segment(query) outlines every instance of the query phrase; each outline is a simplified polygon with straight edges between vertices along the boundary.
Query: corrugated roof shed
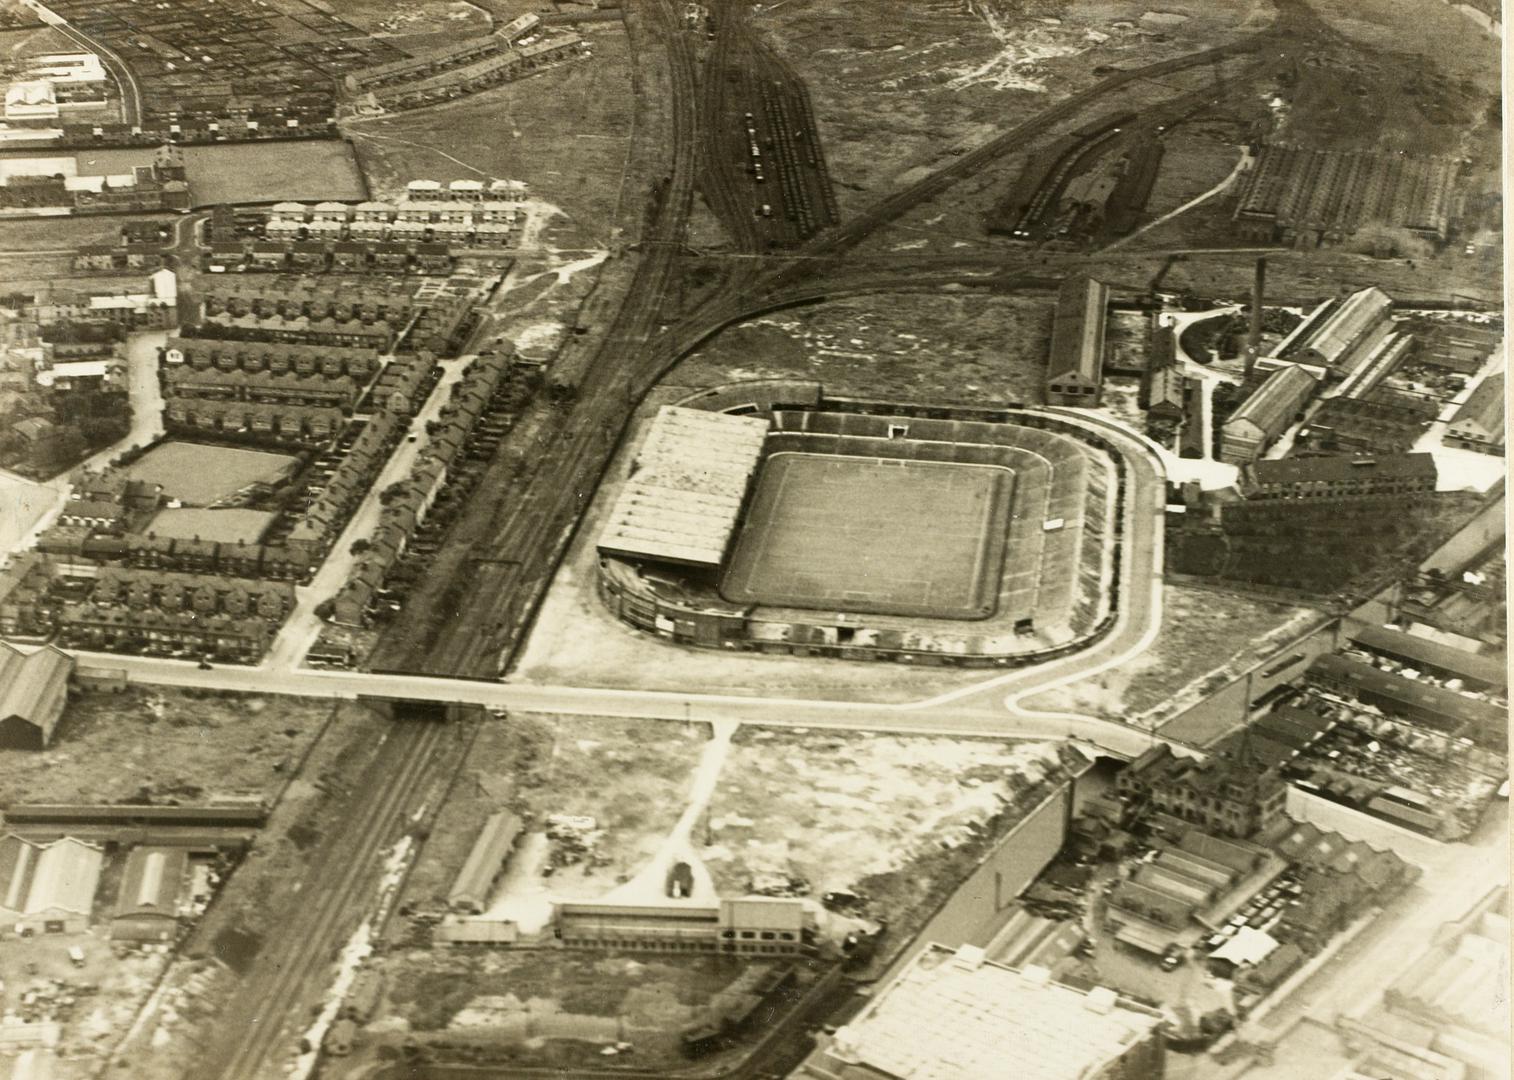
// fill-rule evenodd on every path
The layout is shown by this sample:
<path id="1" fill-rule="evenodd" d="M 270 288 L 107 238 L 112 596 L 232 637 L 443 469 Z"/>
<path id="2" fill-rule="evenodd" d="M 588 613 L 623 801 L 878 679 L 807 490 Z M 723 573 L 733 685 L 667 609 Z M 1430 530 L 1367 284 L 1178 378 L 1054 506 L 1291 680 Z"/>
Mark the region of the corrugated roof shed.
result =
<path id="1" fill-rule="evenodd" d="M 1316 379 L 1301 367 L 1290 365 L 1277 369 L 1232 414 L 1225 426 L 1229 427 L 1243 421 L 1248 421 L 1264 432 L 1277 433 L 1284 429 L 1318 385 Z"/>
<path id="2" fill-rule="evenodd" d="M 28 655 L 7 644 L 0 643 L 0 726 L 16 720 L 36 728 L 43 746 L 49 741 L 66 702 L 67 683 L 74 666 L 74 659 L 54 646 L 45 646 Z"/>
<path id="3" fill-rule="evenodd" d="M 715 566 L 720 563 L 736 527 L 743 501 L 760 462 L 769 420 L 670 406 L 664 406 L 654 419 L 638 453 L 632 475 L 616 501 L 598 544 L 600 551 L 695 565 Z"/>
<path id="4" fill-rule="evenodd" d="M 37 845 L 13 836 L 0 839 L 0 908 L 18 915 L 32 915 L 56 911 L 88 916 L 90 912 L 104 861 L 103 851 L 98 847 L 70 837 L 64 837 L 45 845 Z"/>
<path id="5" fill-rule="evenodd" d="M 133 848 L 128 858 L 118 892 L 115 913 L 116 917 L 145 913 L 176 916 L 179 897 L 188 865 L 188 853 L 186 848 L 139 847 Z"/>
<path id="6" fill-rule="evenodd" d="M 449 906 L 481 913 L 488 900 L 488 892 L 521 831 L 521 821 L 516 815 L 501 811 L 489 817 L 474 844 L 448 896 Z"/>
<path id="7" fill-rule="evenodd" d="M 1478 731 L 1489 732 L 1505 730 L 1508 710 L 1490 702 L 1471 698 L 1457 692 L 1380 670 L 1372 665 L 1349 657 L 1330 654 L 1316 658 L 1308 673 L 1334 681 L 1342 681 L 1353 685 L 1361 691 L 1374 694 L 1415 712 L 1422 722 L 1431 723 L 1430 715 L 1444 722 L 1434 725 L 1457 731 L 1469 725 Z"/>
<path id="8" fill-rule="evenodd" d="M 1313 351 L 1325 364 L 1334 365 L 1359 344 L 1371 329 L 1390 315 L 1392 299 L 1376 287 L 1368 287 L 1350 295 L 1331 313 L 1307 339 L 1299 342 L 1299 349 Z"/>

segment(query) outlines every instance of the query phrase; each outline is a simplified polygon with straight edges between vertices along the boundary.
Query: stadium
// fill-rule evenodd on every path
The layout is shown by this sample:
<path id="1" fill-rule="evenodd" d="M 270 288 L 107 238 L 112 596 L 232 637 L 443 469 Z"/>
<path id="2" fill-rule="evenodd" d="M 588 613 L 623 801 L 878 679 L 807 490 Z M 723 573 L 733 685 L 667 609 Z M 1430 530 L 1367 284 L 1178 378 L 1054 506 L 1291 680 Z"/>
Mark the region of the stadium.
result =
<path id="1" fill-rule="evenodd" d="M 597 541 L 599 596 L 620 620 L 678 643 L 731 650 L 976 666 L 1030 664 L 1081 648 L 1107 632 L 1115 618 L 1124 463 L 1118 450 L 1068 415 L 1026 408 L 977 409 L 826 398 L 817 383 L 759 381 L 709 389 L 660 409 L 643 434 Z"/>

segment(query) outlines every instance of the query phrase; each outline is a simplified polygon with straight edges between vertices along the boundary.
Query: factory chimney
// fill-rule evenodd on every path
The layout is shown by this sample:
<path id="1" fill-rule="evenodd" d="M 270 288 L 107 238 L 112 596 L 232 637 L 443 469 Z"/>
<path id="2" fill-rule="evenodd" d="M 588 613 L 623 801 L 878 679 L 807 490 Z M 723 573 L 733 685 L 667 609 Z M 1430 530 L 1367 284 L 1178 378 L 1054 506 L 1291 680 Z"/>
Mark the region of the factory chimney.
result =
<path id="1" fill-rule="evenodd" d="M 1248 378 L 1253 374 L 1260 350 L 1260 340 L 1262 328 L 1262 314 L 1264 299 L 1266 259 L 1263 255 L 1256 260 L 1251 302 L 1249 329 L 1245 355 L 1244 375 Z"/>

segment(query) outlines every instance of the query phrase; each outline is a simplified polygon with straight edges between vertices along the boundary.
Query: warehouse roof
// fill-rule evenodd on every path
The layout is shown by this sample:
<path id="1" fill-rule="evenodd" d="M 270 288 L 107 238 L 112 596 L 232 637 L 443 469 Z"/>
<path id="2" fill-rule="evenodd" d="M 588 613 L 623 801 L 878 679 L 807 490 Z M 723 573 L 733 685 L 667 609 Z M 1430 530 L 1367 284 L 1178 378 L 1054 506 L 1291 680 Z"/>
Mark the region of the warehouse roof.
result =
<path id="1" fill-rule="evenodd" d="M 50 644 L 27 655 L 7 644 L 0 643 L 0 721 L 16 716 L 41 729 L 44 744 L 48 740 L 61 712 L 62 695 L 58 691 L 65 686 L 74 666 L 73 658 Z"/>
<path id="2" fill-rule="evenodd" d="M 1392 299 L 1376 287 L 1369 287 L 1352 294 L 1339 304 L 1333 310 L 1305 340 L 1298 343 L 1299 348 L 1313 351 L 1327 364 L 1336 364 L 1362 340 L 1362 336 L 1391 312 Z"/>
<path id="3" fill-rule="evenodd" d="M 695 565 L 714 566 L 720 564 L 737 523 L 746 492 L 760 461 L 769 420 L 672 406 L 664 406 L 653 420 L 637 454 L 632 473 L 615 504 L 598 543 L 601 551 Z"/>
<path id="4" fill-rule="evenodd" d="M 0 837 L 0 909 L 24 916 L 58 910 L 87 916 L 92 910 L 94 896 L 104 861 L 103 851 L 98 847 L 70 837 L 64 837 L 45 845 L 36 844 L 13 835 Z"/>
<path id="5" fill-rule="evenodd" d="M 1506 728 L 1507 710 L 1490 702 L 1468 697 L 1457 692 L 1381 670 L 1367 663 L 1345 656 L 1329 654 L 1318 657 L 1310 669 L 1310 673 L 1351 683 L 1363 691 L 1375 693 L 1405 706 L 1443 719 L 1448 730 L 1459 730 L 1468 724 L 1482 731 L 1502 731 Z"/>
<path id="6" fill-rule="evenodd" d="M 1451 422 L 1453 426 L 1473 424 L 1488 436 L 1497 436 L 1502 442 L 1505 410 L 1504 375 L 1500 372 L 1487 376 L 1476 388 L 1457 412 Z"/>
<path id="7" fill-rule="evenodd" d="M 521 821 L 516 815 L 506 812 L 498 812 L 489 817 L 474 844 L 448 896 L 449 905 L 481 912 L 488 899 L 488 893 L 495 878 L 521 831 Z"/>
<path id="8" fill-rule="evenodd" d="M 1317 384 L 1313 376 L 1303 368 L 1291 364 L 1277 369 L 1238 407 L 1224 426 L 1228 427 L 1243 420 L 1251 422 L 1263 431 L 1273 433 L 1281 431 L 1314 390 Z"/>
<path id="9" fill-rule="evenodd" d="M 115 916 L 147 913 L 176 917 L 179 897 L 188 864 L 187 848 L 134 847 L 129 855 L 117 895 Z"/>
<path id="10" fill-rule="evenodd" d="M 803 1072 L 799 1075 L 825 1075 L 844 1078 L 888 1076 L 906 1080 L 1055 1080 L 1094 1075 L 1148 1037 L 1160 1019 L 1154 1012 L 1128 1004 L 1113 991 L 1099 986 L 1085 991 L 1052 980 L 1047 969 L 1030 965 L 1021 971 L 982 960 L 982 951 L 967 945 L 954 954 L 941 946 L 928 947 L 852 1021 L 837 1032 L 823 1054 L 833 1059 L 824 1072 Z"/>
<path id="11" fill-rule="evenodd" d="M 1074 374 L 1095 384 L 1099 382 L 1102 373 L 1105 314 L 1108 297 L 1108 287 L 1091 278 L 1077 277 L 1064 280 L 1057 298 L 1047 375 L 1048 379 L 1057 380 Z"/>
<path id="12" fill-rule="evenodd" d="M 1381 479 L 1425 479 L 1434 483 L 1437 473 L 1433 455 L 1425 452 L 1381 455 L 1337 455 L 1260 460 L 1245 467 L 1243 471 L 1258 485 L 1348 481 L 1362 478 Z"/>
<path id="13" fill-rule="evenodd" d="M 1508 676 L 1506 659 L 1487 656 L 1458 649 L 1424 637 L 1385 627 L 1367 626 L 1351 634 L 1352 640 L 1365 648 L 1415 664 L 1433 668 L 1489 685 L 1507 686 Z"/>

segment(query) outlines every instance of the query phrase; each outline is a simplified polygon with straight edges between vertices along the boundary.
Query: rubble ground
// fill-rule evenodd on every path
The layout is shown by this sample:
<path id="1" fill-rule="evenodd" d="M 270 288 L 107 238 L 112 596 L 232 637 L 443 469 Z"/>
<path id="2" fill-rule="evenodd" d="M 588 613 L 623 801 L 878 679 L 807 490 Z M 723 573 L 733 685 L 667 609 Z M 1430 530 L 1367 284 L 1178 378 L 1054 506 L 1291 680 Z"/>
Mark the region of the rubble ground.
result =
<path id="1" fill-rule="evenodd" d="M 145 798 L 157 802 L 203 803 L 222 795 L 274 797 L 332 711 L 330 701 L 279 695 L 265 696 L 134 685 L 121 692 L 74 690 L 50 746 L 42 752 L 0 749 L 0 805 L 28 802 L 112 803 Z"/>
<path id="2" fill-rule="evenodd" d="M 744 729 L 737 734 L 710 805 L 700 854 L 723 896 L 754 892 L 819 897 L 832 890 L 862 896 L 870 918 L 887 920 L 903 939 L 918 928 L 932 895 L 955 887 L 980 854 L 978 841 L 1011 825 L 1018 810 L 1031 808 L 1046 785 L 1064 776 L 1056 746 L 1046 743 Z"/>

